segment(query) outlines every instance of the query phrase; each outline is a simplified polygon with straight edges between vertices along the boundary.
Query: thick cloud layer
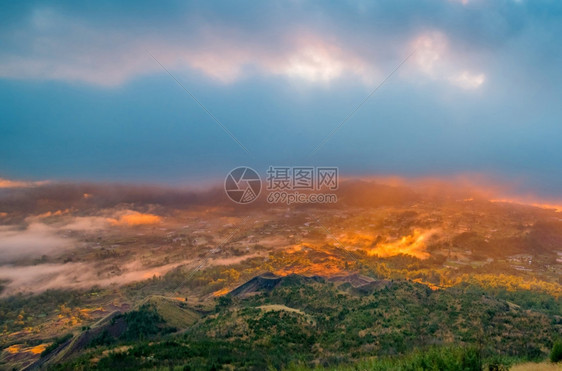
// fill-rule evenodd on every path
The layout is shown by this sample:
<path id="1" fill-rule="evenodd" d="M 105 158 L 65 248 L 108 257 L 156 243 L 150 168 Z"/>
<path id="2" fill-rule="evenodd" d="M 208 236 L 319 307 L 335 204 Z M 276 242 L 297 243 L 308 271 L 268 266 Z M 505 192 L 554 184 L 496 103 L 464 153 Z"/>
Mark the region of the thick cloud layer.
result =
<path id="1" fill-rule="evenodd" d="M 0 135 L 0 176 L 5 178 L 128 181 L 175 184 L 222 179 L 231 168 L 248 164 L 260 171 L 277 164 L 339 166 L 346 175 L 387 174 L 418 176 L 475 173 L 493 174 L 520 183 L 523 190 L 558 197 L 562 184 L 558 159 L 562 157 L 559 98 L 562 84 L 560 35 L 562 31 L 562 3 L 555 1 L 422 0 L 418 1 L 342 2 L 306 1 L 220 4 L 211 2 L 137 2 L 134 6 L 109 2 L 14 2 L 4 6 L 0 21 L 0 109 L 3 113 Z M 249 150 L 249 156 L 220 126 L 225 127 Z M 384 80 L 384 85 L 356 111 L 359 104 Z M 168 74 L 165 69 L 198 99 L 199 105 Z M 311 151 L 324 141 L 324 145 L 312 156 Z"/>
<path id="2" fill-rule="evenodd" d="M 143 75 L 161 73 L 161 69 L 145 51 L 149 50 L 169 69 L 179 73 L 183 70 L 199 71 L 210 78 L 227 84 L 252 74 L 279 75 L 323 83 L 341 77 L 358 77 L 366 83 L 374 83 L 388 66 L 417 48 L 420 53 L 416 66 L 411 67 L 419 73 L 447 77 L 459 86 L 467 89 L 476 88 L 485 81 L 485 72 L 493 69 L 494 58 L 524 58 L 523 62 L 541 63 L 541 68 L 553 69 L 561 51 L 553 49 L 560 26 L 557 20 L 562 10 L 559 3 L 546 1 L 477 1 L 357 2 L 330 4 L 323 2 L 271 2 L 246 6 L 242 4 L 217 6 L 195 2 L 188 4 L 164 4 L 154 13 L 147 6 L 136 8 L 109 4 L 94 11 L 89 7 L 79 8 L 71 3 L 43 4 L 13 4 L 4 15 L 3 51 L 0 57 L 0 75 L 7 78 L 22 78 L 79 81 L 99 85 L 114 86 Z M 550 62 L 544 59 L 545 54 L 555 59 Z M 432 70 L 437 61 L 442 68 Z"/>

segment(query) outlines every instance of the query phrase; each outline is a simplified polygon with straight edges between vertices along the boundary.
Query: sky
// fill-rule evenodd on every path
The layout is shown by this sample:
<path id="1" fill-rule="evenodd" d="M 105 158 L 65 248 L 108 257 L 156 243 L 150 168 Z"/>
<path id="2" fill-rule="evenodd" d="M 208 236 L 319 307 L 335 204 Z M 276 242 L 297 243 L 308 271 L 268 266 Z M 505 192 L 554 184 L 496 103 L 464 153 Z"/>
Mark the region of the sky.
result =
<path id="1" fill-rule="evenodd" d="M 515 183 L 520 190 L 550 197 L 562 196 L 562 42 L 562 1 L 532 0 L 303 1 L 192 1 L 135 2 L 85 1 L 3 2 L 0 8 L 0 178 L 27 181 L 53 180 L 185 184 L 223 178 L 230 169 L 246 164 L 263 173 L 269 165 L 337 165 L 344 176 L 388 174 L 410 177 L 441 177 L 476 174 Z"/>

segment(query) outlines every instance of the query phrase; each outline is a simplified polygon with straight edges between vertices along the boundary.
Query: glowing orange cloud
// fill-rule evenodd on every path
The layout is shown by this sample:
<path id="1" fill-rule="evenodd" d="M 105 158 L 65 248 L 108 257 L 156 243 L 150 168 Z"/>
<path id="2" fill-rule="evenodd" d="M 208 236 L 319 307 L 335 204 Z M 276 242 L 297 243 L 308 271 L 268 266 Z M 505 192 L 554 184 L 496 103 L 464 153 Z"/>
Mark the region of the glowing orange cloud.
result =
<path id="1" fill-rule="evenodd" d="M 339 236 L 339 241 L 345 245 L 352 246 L 369 246 L 375 241 L 376 237 L 371 234 L 368 234 L 356 232 L 350 232 L 346 234 Z"/>
<path id="2" fill-rule="evenodd" d="M 546 209 L 551 209 L 556 211 L 557 212 L 562 212 L 562 205 L 549 203 L 536 202 L 520 200 L 515 198 L 513 199 L 503 198 L 505 199 L 494 199 L 490 200 L 491 202 L 498 203 L 507 203 L 524 205 L 536 207 Z"/>
<path id="3" fill-rule="evenodd" d="M 156 224 L 160 223 L 163 220 L 160 216 L 152 214 L 147 214 L 136 212 L 129 212 L 129 213 L 122 215 L 117 218 L 107 218 L 107 221 L 111 224 L 115 226 L 134 226 Z"/>
<path id="4" fill-rule="evenodd" d="M 463 173 L 450 176 L 418 177 L 411 177 L 391 175 L 381 175 L 365 176 L 358 178 L 342 178 L 351 181 L 358 179 L 395 187 L 403 187 L 418 191 L 423 195 L 439 197 L 446 195 L 458 200 L 470 201 L 479 200 L 487 200 L 491 202 L 501 202 L 525 205 L 548 209 L 553 209 L 557 211 L 562 211 L 562 200 L 554 198 L 544 198 L 539 195 L 531 193 L 523 193 L 517 188 L 525 184 L 525 179 L 501 179 L 485 173 Z"/>
<path id="5" fill-rule="evenodd" d="M 36 182 L 28 181 L 17 181 L 1 178 L 0 179 L 0 189 L 3 188 L 26 188 L 43 185 L 48 183 L 48 181 L 34 181 Z"/>
<path id="6" fill-rule="evenodd" d="M 71 211 L 68 209 L 64 209 L 66 210 L 58 210 L 54 212 L 49 211 L 42 214 L 37 215 L 38 218 L 44 218 L 54 216 L 61 216 L 61 215 L 69 213 Z"/>
<path id="7" fill-rule="evenodd" d="M 404 236 L 398 240 L 388 243 L 380 243 L 374 248 L 367 250 L 368 256 L 391 257 L 401 254 L 413 256 L 419 259 L 427 259 L 431 255 L 425 251 L 426 247 L 425 241 L 436 232 L 435 230 L 423 231 L 417 229 L 410 235 Z"/>

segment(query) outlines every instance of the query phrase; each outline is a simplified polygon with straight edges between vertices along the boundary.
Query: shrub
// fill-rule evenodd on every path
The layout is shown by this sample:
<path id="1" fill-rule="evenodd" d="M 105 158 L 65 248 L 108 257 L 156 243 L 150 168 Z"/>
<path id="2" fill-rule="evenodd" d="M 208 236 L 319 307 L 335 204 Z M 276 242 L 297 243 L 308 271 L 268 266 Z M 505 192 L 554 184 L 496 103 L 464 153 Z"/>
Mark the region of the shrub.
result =
<path id="1" fill-rule="evenodd" d="M 562 361 L 562 340 L 557 340 L 553 345 L 553 347 L 550 356 L 550 360 L 553 362 L 558 362 Z"/>
<path id="2" fill-rule="evenodd" d="M 115 340 L 110 334 L 107 330 L 103 330 L 103 331 L 91 340 L 88 346 L 92 347 L 109 345 L 115 342 Z"/>
<path id="3" fill-rule="evenodd" d="M 123 340 L 129 341 L 142 340 L 150 338 L 156 335 L 169 333 L 174 331 L 173 328 L 165 326 L 165 321 L 156 310 L 156 308 L 152 305 L 144 304 L 137 310 L 128 312 L 122 315 L 127 324 L 127 328 L 120 338 Z"/>

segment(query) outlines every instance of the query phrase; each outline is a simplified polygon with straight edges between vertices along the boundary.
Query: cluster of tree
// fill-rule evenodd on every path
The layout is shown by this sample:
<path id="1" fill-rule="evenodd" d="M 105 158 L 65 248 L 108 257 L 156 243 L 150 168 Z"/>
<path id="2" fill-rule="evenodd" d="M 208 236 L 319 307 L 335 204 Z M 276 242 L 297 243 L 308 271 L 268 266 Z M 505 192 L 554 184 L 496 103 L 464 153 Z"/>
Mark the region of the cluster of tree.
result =
<path id="1" fill-rule="evenodd" d="M 157 311 L 154 305 L 144 304 L 137 309 L 123 314 L 116 315 L 112 320 L 110 326 L 102 331 L 89 342 L 89 347 L 106 346 L 119 342 L 124 342 L 128 343 L 142 341 L 171 333 L 177 330 L 173 327 L 167 326 L 165 321 Z M 108 329 L 118 327 L 114 325 L 119 322 L 124 322 L 124 330 L 114 334 Z"/>
<path id="2" fill-rule="evenodd" d="M 312 282 L 295 279 L 268 292 L 244 298 L 226 296 L 218 298 L 216 308 L 181 335 L 166 335 L 166 325 L 154 307 L 146 306 L 124 315 L 128 325 L 125 333 L 109 345 L 101 340 L 97 347 L 65 367 L 110 369 L 115 368 L 127 369 L 177 367 L 188 369 L 210 369 L 226 366 L 237 369 L 304 368 L 319 365 L 330 368 L 338 365 L 355 364 L 362 359 L 369 359 L 363 368 L 412 370 L 423 369 L 458 370 L 480 370 L 484 364 L 498 370 L 516 360 L 543 360 L 549 355 L 553 360 L 562 357 L 562 345 L 553 341 L 562 335 L 559 300 L 540 296 L 534 299 L 527 293 L 488 292 L 481 287 L 467 284 L 444 290 L 433 291 L 425 286 L 405 281 L 396 281 L 375 287 L 369 292 L 359 292 L 349 285 L 339 286 L 325 282 Z M 120 343 L 133 346 L 125 351 L 99 353 L 104 350 L 116 348 Z M 96 355 L 100 360 L 96 366 L 89 360 Z"/>

